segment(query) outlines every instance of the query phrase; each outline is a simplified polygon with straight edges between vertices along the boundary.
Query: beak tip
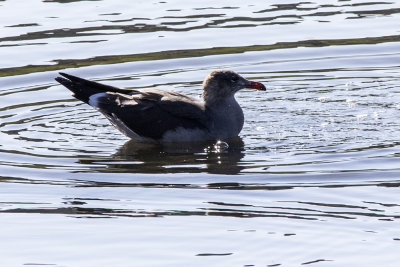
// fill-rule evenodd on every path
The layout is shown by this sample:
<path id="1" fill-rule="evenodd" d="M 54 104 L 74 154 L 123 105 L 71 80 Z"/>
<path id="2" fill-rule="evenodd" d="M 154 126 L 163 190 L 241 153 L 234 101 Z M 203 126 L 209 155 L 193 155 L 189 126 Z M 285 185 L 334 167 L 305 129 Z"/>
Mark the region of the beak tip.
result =
<path id="1" fill-rule="evenodd" d="M 248 85 L 245 87 L 249 88 L 254 89 L 261 91 L 266 91 L 266 87 L 261 83 L 259 82 L 250 81 Z"/>

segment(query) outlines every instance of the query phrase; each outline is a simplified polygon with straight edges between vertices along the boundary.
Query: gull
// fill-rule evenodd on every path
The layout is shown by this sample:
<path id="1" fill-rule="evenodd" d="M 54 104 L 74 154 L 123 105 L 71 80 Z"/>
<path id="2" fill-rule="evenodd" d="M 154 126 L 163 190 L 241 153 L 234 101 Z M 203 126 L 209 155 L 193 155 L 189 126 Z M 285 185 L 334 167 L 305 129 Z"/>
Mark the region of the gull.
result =
<path id="1" fill-rule="evenodd" d="M 156 89 L 144 89 L 136 90 L 122 89 L 60 72 L 61 76 L 54 79 L 70 90 L 74 97 L 93 107 L 104 115 L 117 129 L 128 137 L 140 142 L 192 142 L 212 140 L 223 140 L 238 136 L 244 124 L 244 115 L 242 109 L 235 99 L 235 93 L 244 88 L 248 88 L 265 91 L 265 87 L 262 83 L 248 80 L 231 70 L 214 70 L 206 77 L 203 83 L 202 101 L 176 92 Z"/>

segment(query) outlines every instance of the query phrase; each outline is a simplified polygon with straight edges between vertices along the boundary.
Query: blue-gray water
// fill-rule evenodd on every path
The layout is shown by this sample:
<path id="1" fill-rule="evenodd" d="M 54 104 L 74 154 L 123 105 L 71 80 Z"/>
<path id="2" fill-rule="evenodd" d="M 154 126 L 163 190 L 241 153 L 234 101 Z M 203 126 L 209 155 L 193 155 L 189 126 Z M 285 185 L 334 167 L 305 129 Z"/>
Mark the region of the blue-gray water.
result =
<path id="1" fill-rule="evenodd" d="M 0 5 L 0 266 L 370 266 L 398 266 L 400 245 L 400 25 L 400 3 L 396 1 L 217 1 L 132 1 L 110 0 L 86 1 L 40 1 L 4 0 Z M 228 142 L 229 149 L 216 150 L 213 143 L 156 146 L 131 142 L 117 131 L 95 110 L 71 97 L 68 91 L 53 80 L 59 70 L 116 86 L 128 88 L 155 88 L 178 91 L 195 97 L 200 95 L 202 81 L 209 71 L 220 68 L 233 69 L 247 78 L 264 82 L 268 92 L 242 91 L 236 95 L 245 113 L 245 125 L 239 139 Z"/>

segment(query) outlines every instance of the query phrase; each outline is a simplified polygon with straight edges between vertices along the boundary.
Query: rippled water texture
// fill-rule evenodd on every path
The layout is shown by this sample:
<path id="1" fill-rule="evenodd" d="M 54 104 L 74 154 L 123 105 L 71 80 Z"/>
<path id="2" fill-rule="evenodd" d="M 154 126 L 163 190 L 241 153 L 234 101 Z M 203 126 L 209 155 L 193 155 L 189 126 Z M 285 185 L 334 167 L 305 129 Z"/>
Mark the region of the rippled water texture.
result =
<path id="1" fill-rule="evenodd" d="M 400 243 L 400 134 L 400 25 L 400 2 L 396 1 L 223 1 L 113 1 L 2 0 L 0 7 L 0 266 L 331 266 L 398 266 Z M 209 71 L 219 68 L 233 69 L 247 78 L 262 82 L 268 87 L 266 92 L 243 90 L 236 95 L 245 113 L 245 125 L 238 139 L 226 140 L 227 145 L 214 143 L 153 145 L 130 142 L 95 110 L 71 97 L 68 91 L 54 81 L 58 70 L 123 88 L 153 88 L 173 90 L 196 97 L 200 95 L 202 81 Z"/>

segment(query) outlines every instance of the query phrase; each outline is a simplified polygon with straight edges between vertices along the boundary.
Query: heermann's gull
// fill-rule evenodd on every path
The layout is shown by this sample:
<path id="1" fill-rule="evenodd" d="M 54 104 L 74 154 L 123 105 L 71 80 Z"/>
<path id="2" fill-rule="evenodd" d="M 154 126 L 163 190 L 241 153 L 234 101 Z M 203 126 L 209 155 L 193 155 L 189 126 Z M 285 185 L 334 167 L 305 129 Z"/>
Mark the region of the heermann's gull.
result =
<path id="1" fill-rule="evenodd" d="M 238 136 L 243 126 L 244 120 L 243 112 L 233 95 L 242 88 L 249 88 L 266 91 L 265 86 L 258 82 L 248 81 L 236 73 L 230 70 L 217 70 L 210 73 L 203 82 L 203 102 L 179 93 L 154 89 L 130 90 L 117 88 L 63 73 L 59 73 L 66 78 L 56 77 L 57 81 L 73 92 L 74 97 L 90 105 L 98 110 L 109 119 L 114 126 L 127 136 L 138 141 L 179 142 L 199 141 L 224 139 Z"/>

